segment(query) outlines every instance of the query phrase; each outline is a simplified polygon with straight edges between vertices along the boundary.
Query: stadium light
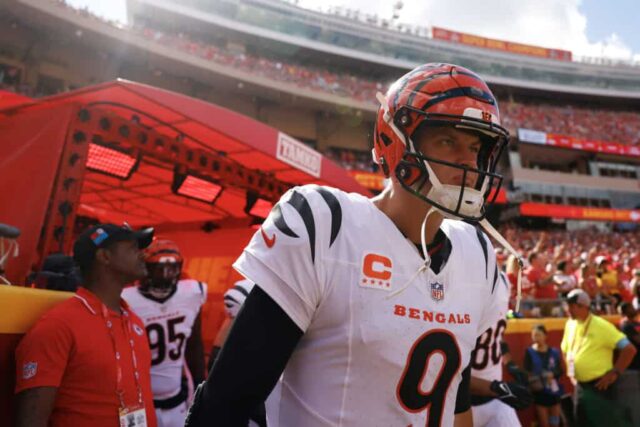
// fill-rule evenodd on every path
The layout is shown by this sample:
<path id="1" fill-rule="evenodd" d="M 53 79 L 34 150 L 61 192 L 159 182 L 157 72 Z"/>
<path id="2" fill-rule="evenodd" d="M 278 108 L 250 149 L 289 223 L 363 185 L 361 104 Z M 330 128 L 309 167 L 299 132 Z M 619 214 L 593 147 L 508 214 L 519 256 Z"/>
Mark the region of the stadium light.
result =
<path id="1" fill-rule="evenodd" d="M 220 195 L 222 191 L 222 186 L 208 179 L 194 175 L 190 173 L 183 173 L 176 171 L 174 174 L 172 186 L 172 191 L 176 194 L 203 202 L 212 204 Z"/>
<path id="2" fill-rule="evenodd" d="M 117 146 L 100 142 L 95 140 L 90 143 L 86 165 L 88 169 L 105 174 L 123 180 L 129 179 L 138 166 L 140 161 L 140 156 L 132 156 L 130 151 Z"/>
<path id="3" fill-rule="evenodd" d="M 259 197 L 256 193 L 252 192 L 247 192 L 246 198 L 246 202 L 244 212 L 252 216 L 264 219 L 268 216 L 270 212 L 273 207 L 273 203 Z"/>

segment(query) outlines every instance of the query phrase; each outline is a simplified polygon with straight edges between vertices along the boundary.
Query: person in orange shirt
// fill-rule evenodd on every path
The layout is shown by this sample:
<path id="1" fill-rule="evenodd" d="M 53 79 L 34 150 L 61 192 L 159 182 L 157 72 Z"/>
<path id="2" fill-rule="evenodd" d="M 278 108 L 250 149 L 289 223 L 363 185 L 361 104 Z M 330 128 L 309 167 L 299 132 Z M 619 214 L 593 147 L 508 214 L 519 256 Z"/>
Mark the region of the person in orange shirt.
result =
<path id="1" fill-rule="evenodd" d="M 24 337 L 16 350 L 16 423 L 17 427 L 72 426 L 112 427 L 124 425 L 130 427 L 157 427 L 150 382 L 151 354 L 143 323 L 120 297 L 125 285 L 145 277 L 147 273 L 141 250 L 152 242 L 153 228 L 135 232 L 128 227 L 103 224 L 92 227 L 80 235 L 74 245 L 74 258 L 81 270 L 85 282 L 75 295 L 44 314 Z"/>
<path id="2" fill-rule="evenodd" d="M 526 279 L 533 285 L 534 295 L 537 300 L 543 317 L 547 317 L 551 314 L 554 304 L 554 300 L 558 297 L 556 288 L 553 279 L 553 273 L 547 272 L 545 268 L 546 264 L 546 260 L 541 253 L 534 251 L 529 254 L 528 258 L 530 265 L 523 272 Z"/>
<path id="3" fill-rule="evenodd" d="M 598 267 L 597 274 L 597 282 L 602 294 L 610 299 L 610 304 L 612 308 L 617 306 L 621 302 L 620 285 L 618 275 L 618 273 L 613 266 L 610 256 L 601 256 L 596 259 L 596 263 Z"/>

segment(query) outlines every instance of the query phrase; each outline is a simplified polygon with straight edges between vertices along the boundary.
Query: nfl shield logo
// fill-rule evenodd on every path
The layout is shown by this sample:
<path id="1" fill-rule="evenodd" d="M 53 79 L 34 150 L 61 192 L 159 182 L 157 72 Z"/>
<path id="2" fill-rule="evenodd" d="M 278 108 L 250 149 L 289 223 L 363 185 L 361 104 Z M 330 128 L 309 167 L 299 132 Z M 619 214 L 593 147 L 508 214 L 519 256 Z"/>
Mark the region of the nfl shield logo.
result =
<path id="1" fill-rule="evenodd" d="M 35 376 L 37 372 L 37 363 L 35 362 L 28 362 L 23 365 L 23 370 L 22 375 L 23 379 L 29 379 Z"/>
<path id="2" fill-rule="evenodd" d="M 443 284 L 436 282 L 431 284 L 431 296 L 433 300 L 439 301 L 443 299 L 444 297 L 444 288 Z"/>

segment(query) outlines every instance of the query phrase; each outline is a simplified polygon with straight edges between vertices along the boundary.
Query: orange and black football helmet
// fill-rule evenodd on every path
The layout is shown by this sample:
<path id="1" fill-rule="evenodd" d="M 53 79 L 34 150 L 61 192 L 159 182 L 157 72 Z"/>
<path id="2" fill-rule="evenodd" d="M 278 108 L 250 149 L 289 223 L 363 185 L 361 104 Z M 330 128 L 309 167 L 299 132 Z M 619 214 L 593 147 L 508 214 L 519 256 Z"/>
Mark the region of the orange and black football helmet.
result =
<path id="1" fill-rule="evenodd" d="M 148 272 L 147 278 L 143 280 L 139 290 L 157 299 L 165 299 L 172 295 L 176 288 L 182 272 L 183 261 L 183 257 L 177 245 L 173 241 L 167 240 L 159 239 L 154 241 L 144 250 L 144 257 Z"/>
<path id="2" fill-rule="evenodd" d="M 496 195 L 503 178 L 494 172 L 501 154 L 508 142 L 509 132 L 501 125 L 498 104 L 489 87 L 477 74 L 463 67 L 441 63 L 429 63 L 416 68 L 399 79 L 390 87 L 386 95 L 377 94 L 381 105 L 377 114 L 373 153 L 374 159 L 380 166 L 387 177 L 394 175 L 405 189 L 442 212 L 446 217 L 477 222 L 484 218 L 486 204 L 493 188 Z M 469 132 L 477 132 L 482 143 L 478 155 L 476 168 L 453 163 L 448 159 L 431 158 L 417 150 L 412 139 L 415 131 L 423 126 L 450 126 Z M 435 163 L 462 170 L 464 183 L 468 173 L 478 177 L 473 187 L 465 186 L 442 185 L 431 168 L 430 163 Z"/>

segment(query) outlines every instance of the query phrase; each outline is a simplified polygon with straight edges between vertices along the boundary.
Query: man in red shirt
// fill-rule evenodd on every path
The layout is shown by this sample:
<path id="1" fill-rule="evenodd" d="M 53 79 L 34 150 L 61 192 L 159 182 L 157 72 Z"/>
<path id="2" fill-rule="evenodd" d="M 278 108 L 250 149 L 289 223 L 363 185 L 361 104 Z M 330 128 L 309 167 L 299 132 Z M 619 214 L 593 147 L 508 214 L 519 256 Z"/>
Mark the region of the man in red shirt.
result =
<path id="1" fill-rule="evenodd" d="M 79 236 L 74 245 L 74 258 L 82 272 L 84 284 L 73 297 L 61 303 L 46 313 L 23 338 L 16 351 L 16 397 L 17 403 L 16 418 L 18 427 L 71 426 L 114 427 L 119 425 L 156 427 L 150 380 L 150 351 L 143 323 L 119 296 L 125 285 L 142 278 L 147 274 L 141 251 L 151 243 L 154 230 L 133 231 L 127 226 L 105 224 L 92 227 Z"/>
<path id="2" fill-rule="evenodd" d="M 529 254 L 528 260 L 530 265 L 523 272 L 527 279 L 534 287 L 534 295 L 535 299 L 550 300 L 556 300 L 558 297 L 556 288 L 553 279 L 553 273 L 547 273 L 545 269 L 546 265 L 546 261 L 540 253 L 534 251 Z M 543 316 L 549 316 L 554 303 L 553 301 L 542 301 L 537 304 L 539 305 Z"/>

